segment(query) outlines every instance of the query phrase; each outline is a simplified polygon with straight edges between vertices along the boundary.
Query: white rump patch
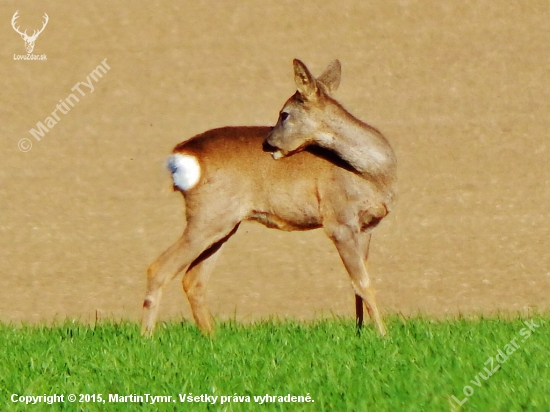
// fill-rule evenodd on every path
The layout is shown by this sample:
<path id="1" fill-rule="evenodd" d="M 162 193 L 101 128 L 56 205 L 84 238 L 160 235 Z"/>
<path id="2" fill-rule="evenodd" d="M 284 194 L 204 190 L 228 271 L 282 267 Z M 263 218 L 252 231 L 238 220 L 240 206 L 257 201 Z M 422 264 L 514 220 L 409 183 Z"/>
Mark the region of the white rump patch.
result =
<path id="1" fill-rule="evenodd" d="M 194 187 L 199 181 L 201 172 L 199 163 L 196 157 L 194 156 L 176 153 L 168 157 L 166 164 L 172 174 L 173 181 L 175 186 L 184 191 L 188 190 Z"/>

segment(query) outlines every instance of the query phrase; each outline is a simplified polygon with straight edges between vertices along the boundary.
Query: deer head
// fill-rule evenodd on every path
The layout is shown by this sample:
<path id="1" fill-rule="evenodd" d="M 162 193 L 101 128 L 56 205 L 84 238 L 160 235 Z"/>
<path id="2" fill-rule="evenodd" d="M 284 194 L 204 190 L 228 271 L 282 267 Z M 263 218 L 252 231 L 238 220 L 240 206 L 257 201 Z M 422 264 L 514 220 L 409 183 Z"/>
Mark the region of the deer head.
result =
<path id="1" fill-rule="evenodd" d="M 32 35 L 30 36 L 27 35 L 27 31 L 21 32 L 18 27 L 15 26 L 16 20 L 19 16 L 18 15 L 18 11 L 16 11 L 12 18 L 12 26 L 15 31 L 20 34 L 22 38 L 25 42 L 25 46 L 28 54 L 32 53 L 34 48 L 36 39 L 46 26 L 49 20 L 48 16 L 45 12 L 44 16 L 45 20 L 41 29 L 39 30 L 34 30 Z"/>
<path id="2" fill-rule="evenodd" d="M 293 63 L 294 67 L 295 82 L 298 90 L 285 104 L 280 113 L 278 121 L 264 143 L 264 150 L 272 152 L 272 156 L 276 159 L 292 154 L 303 149 L 317 140 L 322 140 L 324 134 L 329 131 L 324 123 L 330 116 L 330 106 L 339 105 L 330 96 L 339 86 L 341 74 L 341 66 L 339 61 L 335 60 L 329 64 L 321 76 L 315 78 L 300 60 L 295 59 Z"/>

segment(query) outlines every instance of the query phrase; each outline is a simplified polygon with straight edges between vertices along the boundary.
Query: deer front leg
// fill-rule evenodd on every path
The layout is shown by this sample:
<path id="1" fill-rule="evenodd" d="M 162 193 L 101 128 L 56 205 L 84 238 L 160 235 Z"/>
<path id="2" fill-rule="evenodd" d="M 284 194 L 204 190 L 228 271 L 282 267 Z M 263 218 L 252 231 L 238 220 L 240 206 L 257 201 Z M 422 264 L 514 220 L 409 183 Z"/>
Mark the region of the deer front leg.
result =
<path id="1" fill-rule="evenodd" d="M 370 231 L 362 231 L 360 234 L 360 239 L 361 243 L 360 246 L 363 251 L 363 255 L 365 267 L 367 267 L 368 263 L 369 247 L 370 247 L 371 233 Z M 359 294 L 355 294 L 356 320 L 356 324 L 358 335 L 362 327 L 363 321 L 363 300 Z M 373 316 L 370 312 L 368 316 Z"/>
<path id="2" fill-rule="evenodd" d="M 363 324 L 364 313 L 363 312 L 363 301 L 360 295 L 356 294 L 355 295 L 355 299 L 356 319 L 356 325 L 358 336 L 359 334 Z"/>
<path id="3" fill-rule="evenodd" d="M 339 225 L 331 228 L 327 228 L 327 232 L 334 243 L 349 275 L 356 295 L 356 305 L 357 325 L 359 328 L 362 323 L 362 305 L 360 300 L 363 301 L 381 336 L 386 336 L 386 329 L 379 312 L 376 303 L 375 294 L 371 284 L 365 264 L 366 257 L 368 256 L 368 245 L 370 241 L 370 233 L 364 233 L 346 225 Z"/>

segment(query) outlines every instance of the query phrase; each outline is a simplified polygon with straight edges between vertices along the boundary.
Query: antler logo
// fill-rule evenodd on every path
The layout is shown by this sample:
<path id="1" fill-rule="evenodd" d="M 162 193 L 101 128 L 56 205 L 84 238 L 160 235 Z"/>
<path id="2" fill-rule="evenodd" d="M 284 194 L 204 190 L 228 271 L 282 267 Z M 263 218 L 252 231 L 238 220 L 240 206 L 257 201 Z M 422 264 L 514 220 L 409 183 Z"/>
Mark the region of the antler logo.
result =
<path id="1" fill-rule="evenodd" d="M 17 26 L 16 28 L 16 21 L 18 17 L 18 11 L 16 11 L 12 18 L 12 26 L 15 31 L 20 34 L 22 38 L 25 42 L 25 46 L 28 54 L 32 53 L 34 48 L 36 39 L 46 26 L 49 20 L 48 14 L 44 13 L 45 20 L 41 29 L 39 30 L 34 30 L 33 34 L 30 36 L 27 35 L 27 31 L 21 32 Z"/>

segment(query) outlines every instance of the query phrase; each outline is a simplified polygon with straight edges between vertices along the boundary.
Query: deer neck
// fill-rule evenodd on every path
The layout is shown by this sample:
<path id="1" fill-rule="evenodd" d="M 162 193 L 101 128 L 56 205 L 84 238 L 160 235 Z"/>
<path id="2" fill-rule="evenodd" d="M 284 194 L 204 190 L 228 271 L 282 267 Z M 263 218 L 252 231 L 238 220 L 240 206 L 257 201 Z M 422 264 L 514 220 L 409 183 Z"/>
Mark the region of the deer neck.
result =
<path id="1" fill-rule="evenodd" d="M 357 119 L 341 107 L 336 106 L 329 114 L 323 117 L 323 126 L 314 138 L 318 145 L 333 152 L 352 167 L 356 172 L 370 180 L 374 177 L 377 181 L 381 179 L 386 183 L 394 180 L 396 159 L 393 150 L 385 138 L 379 131 Z"/>

